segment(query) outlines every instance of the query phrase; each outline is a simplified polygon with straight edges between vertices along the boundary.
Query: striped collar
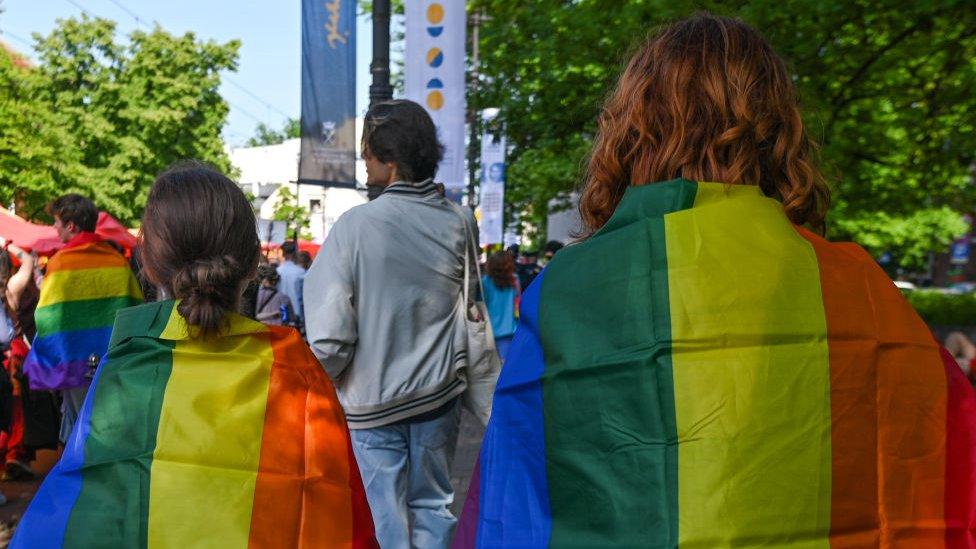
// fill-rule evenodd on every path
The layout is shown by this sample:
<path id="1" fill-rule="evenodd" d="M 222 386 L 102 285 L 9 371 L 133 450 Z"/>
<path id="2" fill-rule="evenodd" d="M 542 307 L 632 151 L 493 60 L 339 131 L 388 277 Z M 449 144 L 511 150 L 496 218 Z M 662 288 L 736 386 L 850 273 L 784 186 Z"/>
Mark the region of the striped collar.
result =
<path id="1" fill-rule="evenodd" d="M 421 182 L 415 183 L 411 183 L 402 181 L 394 182 L 385 188 L 382 195 L 392 194 L 397 195 L 421 197 L 440 196 L 438 189 L 432 179 L 428 179 Z"/>

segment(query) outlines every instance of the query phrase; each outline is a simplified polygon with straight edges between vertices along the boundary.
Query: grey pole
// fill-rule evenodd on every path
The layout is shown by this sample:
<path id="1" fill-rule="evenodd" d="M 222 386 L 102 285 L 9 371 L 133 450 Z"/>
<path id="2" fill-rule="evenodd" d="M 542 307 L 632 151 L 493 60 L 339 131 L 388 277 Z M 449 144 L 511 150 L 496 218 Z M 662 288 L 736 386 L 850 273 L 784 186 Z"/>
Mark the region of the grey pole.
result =
<path id="1" fill-rule="evenodd" d="M 472 211 L 476 208 L 478 201 L 476 190 L 478 186 L 478 172 L 477 167 L 480 151 L 480 143 L 479 122 L 480 118 L 476 103 L 479 86 L 479 29 L 482 17 L 479 11 L 471 14 L 472 24 L 471 53 L 472 69 L 469 75 L 469 84 L 468 105 L 469 115 L 468 120 L 470 129 L 468 162 L 469 170 L 468 195 L 468 205 Z"/>

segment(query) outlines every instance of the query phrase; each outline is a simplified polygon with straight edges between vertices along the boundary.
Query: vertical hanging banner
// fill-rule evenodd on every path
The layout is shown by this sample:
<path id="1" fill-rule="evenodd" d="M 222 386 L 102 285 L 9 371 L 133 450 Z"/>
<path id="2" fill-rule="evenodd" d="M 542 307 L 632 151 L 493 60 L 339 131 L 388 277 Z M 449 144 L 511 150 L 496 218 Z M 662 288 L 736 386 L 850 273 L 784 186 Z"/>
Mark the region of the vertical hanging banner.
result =
<path id="1" fill-rule="evenodd" d="M 482 113 L 482 118 L 487 129 L 482 135 L 481 142 L 481 163 L 480 198 L 479 205 L 481 212 L 479 223 L 480 242 L 481 246 L 503 243 L 504 222 L 503 218 L 505 185 L 505 138 L 500 132 L 496 133 L 489 130 L 497 125 L 492 123 L 499 109 L 485 109 Z"/>
<path id="2" fill-rule="evenodd" d="M 464 0 L 405 0 L 406 43 L 405 60 L 405 85 L 406 97 L 424 106 L 437 126 L 439 139 L 445 147 L 445 153 L 435 180 L 444 184 L 449 197 L 459 202 L 465 185 L 465 49 L 466 18 Z"/>
<path id="3" fill-rule="evenodd" d="M 301 140 L 298 182 L 335 187 L 355 188 L 356 139 L 355 130 L 355 54 L 356 50 L 355 21 L 356 0 L 302 0 L 302 61 Z"/>

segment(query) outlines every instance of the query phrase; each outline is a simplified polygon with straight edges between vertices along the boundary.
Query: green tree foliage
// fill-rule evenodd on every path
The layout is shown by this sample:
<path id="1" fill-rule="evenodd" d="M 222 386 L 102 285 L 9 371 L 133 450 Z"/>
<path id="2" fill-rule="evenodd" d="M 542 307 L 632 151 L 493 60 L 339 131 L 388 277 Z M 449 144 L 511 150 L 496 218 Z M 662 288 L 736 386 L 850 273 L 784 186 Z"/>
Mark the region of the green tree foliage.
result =
<path id="1" fill-rule="evenodd" d="M 236 69 L 238 41 L 221 44 L 198 40 L 192 32 L 177 37 L 158 27 L 149 32 L 134 31 L 126 42 L 118 42 L 113 21 L 84 16 L 60 21 L 48 36 L 35 35 L 37 66 L 27 71 L 0 69 L 0 101 L 21 114 L 0 121 L 0 143 L 17 140 L 17 128 L 30 127 L 34 132 L 19 152 L 0 146 L 0 181 L 12 183 L 0 187 L 0 201 L 17 200 L 32 213 L 59 193 L 72 190 L 90 195 L 98 205 L 127 223 L 140 217 L 148 189 L 157 174 L 176 160 L 195 158 L 228 172 L 231 166 L 219 134 L 228 114 L 228 106 L 219 93 L 220 71 Z M 56 149 L 49 155 L 45 146 Z"/>
<path id="2" fill-rule="evenodd" d="M 0 201 L 5 208 L 16 201 L 29 208 L 28 212 L 37 211 L 44 202 L 44 198 L 72 188 L 81 175 L 78 151 L 71 147 L 72 136 L 66 127 L 61 124 L 56 115 L 34 101 L 34 89 L 38 85 L 36 75 L 28 66 L 24 58 L 11 54 L 0 48 Z"/>
<path id="3" fill-rule="evenodd" d="M 481 26 L 481 85 L 476 104 L 499 107 L 513 148 L 510 160 L 508 200 L 525 213 L 523 219 L 541 226 L 548 198 L 576 187 L 602 101 L 612 87 L 629 52 L 658 25 L 701 9 L 742 18 L 761 30 L 791 65 L 803 102 L 808 129 L 822 145 L 823 168 L 834 189 L 834 209 L 829 221 L 830 237 L 859 241 L 875 253 L 891 249 L 904 266 L 918 267 L 929 250 L 939 250 L 965 229 L 960 214 L 973 208 L 972 168 L 976 151 L 976 62 L 976 13 L 971 0 L 941 0 L 905 2 L 890 0 L 750 0 L 726 1 L 602 0 L 558 1 L 476 0 L 473 7 L 491 18 Z"/>
<path id="4" fill-rule="evenodd" d="M 289 139 L 300 137 L 300 121 L 296 118 L 288 118 L 285 122 L 281 130 L 276 130 L 263 123 L 259 123 L 255 130 L 255 135 L 248 139 L 246 146 L 251 147 L 279 144 Z"/>
<path id="5" fill-rule="evenodd" d="M 278 188 L 278 200 L 273 211 L 273 220 L 287 222 L 287 232 L 297 234 L 300 239 L 311 240 L 313 236 L 308 230 L 311 224 L 309 210 L 299 204 L 297 195 L 287 185 L 283 185 Z"/>

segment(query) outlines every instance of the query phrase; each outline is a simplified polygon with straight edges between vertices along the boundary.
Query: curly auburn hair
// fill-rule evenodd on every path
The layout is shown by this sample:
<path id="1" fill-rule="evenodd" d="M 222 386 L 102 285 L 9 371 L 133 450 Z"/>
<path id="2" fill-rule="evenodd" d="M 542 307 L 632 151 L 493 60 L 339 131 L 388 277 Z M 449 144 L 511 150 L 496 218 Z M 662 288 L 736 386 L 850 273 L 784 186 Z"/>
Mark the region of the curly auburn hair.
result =
<path id="1" fill-rule="evenodd" d="M 739 20 L 704 14 L 698 14 L 664 27 L 639 48 L 620 77 L 601 114 L 580 201 L 585 236 L 592 234 L 607 222 L 630 185 L 641 185 L 678 178 L 760 186 L 765 195 L 779 199 L 788 218 L 795 224 L 805 224 L 822 233 L 830 192 L 815 162 L 815 145 L 806 134 L 799 110 L 797 94 L 786 65 L 756 30 Z"/>
<path id="2" fill-rule="evenodd" d="M 512 255 L 504 251 L 493 253 L 489 256 L 486 265 L 486 273 L 498 289 L 507 289 L 515 286 L 515 280 L 514 276 L 515 270 L 515 264 Z"/>

